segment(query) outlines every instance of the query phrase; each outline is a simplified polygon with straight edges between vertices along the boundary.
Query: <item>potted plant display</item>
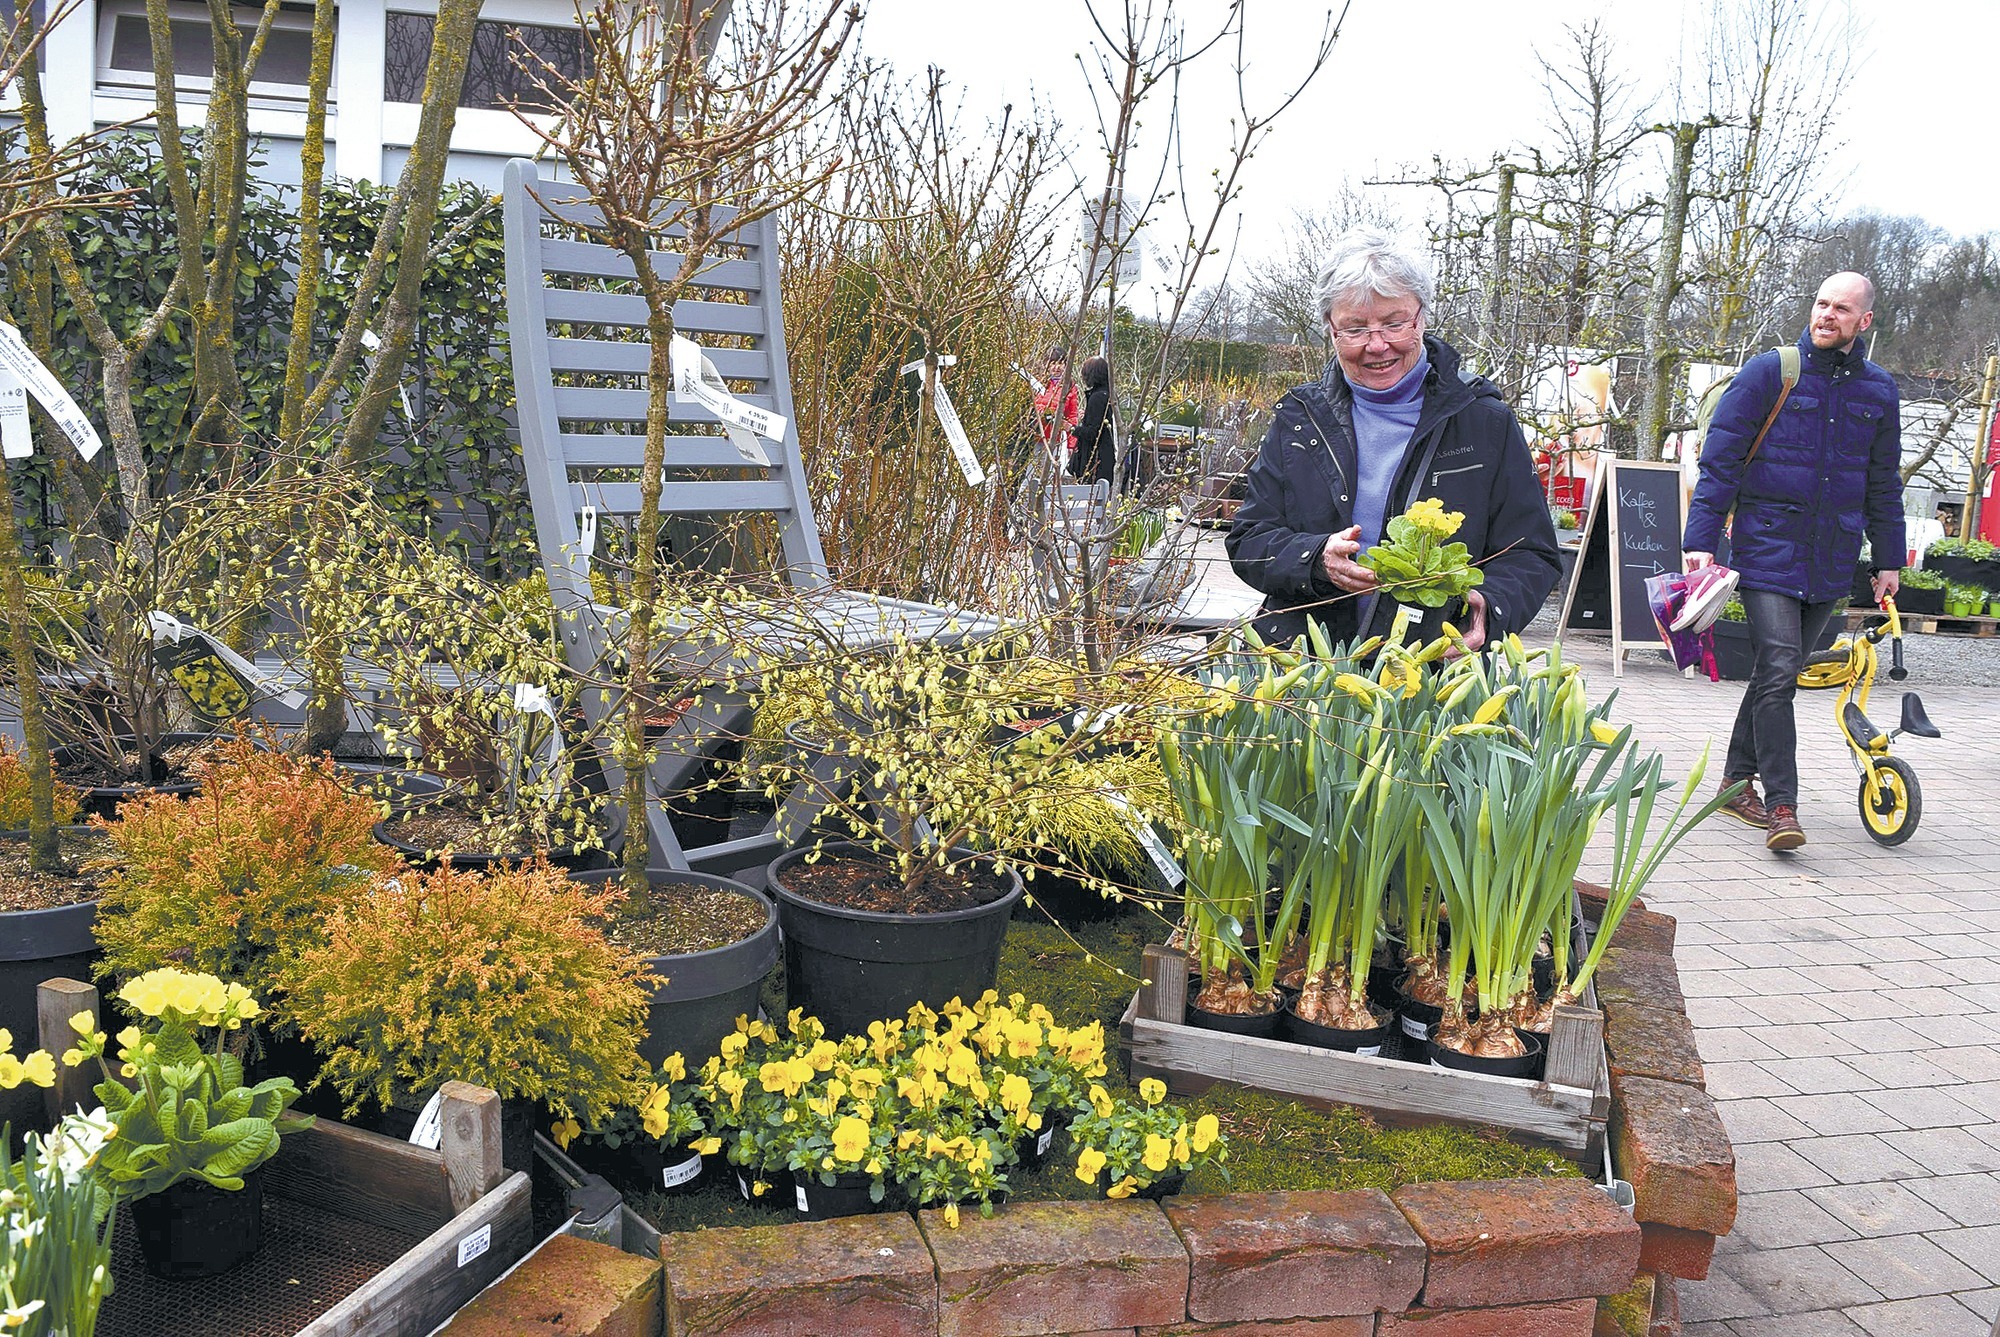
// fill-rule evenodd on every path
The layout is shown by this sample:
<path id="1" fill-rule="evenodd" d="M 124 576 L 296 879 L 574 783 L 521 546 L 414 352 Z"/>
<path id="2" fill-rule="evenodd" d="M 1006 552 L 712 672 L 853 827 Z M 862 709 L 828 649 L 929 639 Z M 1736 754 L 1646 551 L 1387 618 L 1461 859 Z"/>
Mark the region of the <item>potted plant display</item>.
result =
<path id="1" fill-rule="evenodd" d="M 1944 610 L 1950 616 L 1965 618 L 1983 614 L 1986 602 L 1985 591 L 1982 587 L 1969 583 L 1949 582 L 1945 593 Z"/>
<path id="2" fill-rule="evenodd" d="M 105 1210 L 93 1171 L 105 1143 L 115 1130 L 100 1110 L 67 1114 L 49 1134 L 27 1133 L 16 1161 L 11 1144 L 0 1139 L 0 1228 L 7 1243 L 0 1245 L 0 1279 L 4 1279 L 4 1294 L 0 1294 L 0 1319 L 27 1337 L 61 1333 L 68 1337 L 94 1337 L 100 1306 L 111 1285 L 112 1237 L 119 1218 L 115 1203 Z"/>
<path id="3" fill-rule="evenodd" d="M 1925 569 L 1906 570 L 1901 579 L 1897 599 L 1899 610 L 1904 614 L 1918 616 L 1936 616 L 1943 613 L 1948 581 L 1936 571 Z"/>
<path id="4" fill-rule="evenodd" d="M 622 1189 L 665 1194 L 689 1193 L 702 1185 L 707 1159 L 719 1153 L 722 1139 L 710 1132 L 698 1084 L 689 1080 L 685 1057 L 677 1051 L 633 1085 L 633 1100 L 611 1111 L 608 1117 L 586 1130 L 574 1116 L 557 1119 L 551 1136 L 585 1169 L 598 1173 Z"/>
<path id="5" fill-rule="evenodd" d="M 1138 1102 L 1111 1095 L 1102 1085 L 1092 1085 L 1071 1119 L 1071 1137 L 1077 1149 L 1074 1177 L 1115 1199 L 1135 1196 L 1155 1200 L 1179 1193 L 1191 1171 L 1212 1164 L 1226 1176 L 1227 1144 L 1214 1113 L 1205 1113 L 1191 1120 L 1184 1109 L 1164 1104 L 1167 1088 L 1157 1077 L 1141 1079 Z"/>
<path id="6" fill-rule="evenodd" d="M 1021 670 L 1011 658 L 1017 647 L 991 642 L 969 648 L 903 643 L 844 665 L 830 718 L 808 742 L 821 755 L 785 756 L 765 771 L 766 788 L 774 798 L 803 784 L 852 839 L 836 843 L 814 834 L 772 863 L 768 876 L 785 934 L 787 993 L 837 1032 L 860 1033 L 870 1021 L 900 1015 L 918 1001 L 936 1007 L 952 997 L 976 997 L 993 985 L 1008 920 L 1024 891 L 1017 867 L 1036 856 L 1023 845 L 1040 811 L 1087 791 L 1081 757 L 1099 741 L 1090 731 L 1038 730 L 1002 748 L 993 745 L 995 731 L 1022 716 Z"/>
<path id="7" fill-rule="evenodd" d="M 210 975 L 165 968 L 148 972 L 125 984 L 117 996 L 144 1020 L 118 1034 L 118 1073 L 104 1061 L 110 1041 L 87 1011 L 70 1018 L 77 1046 L 62 1056 L 65 1067 L 95 1060 L 104 1078 L 94 1090 L 116 1130 L 99 1155 L 97 1175 L 129 1209 L 147 1269 L 162 1278 L 204 1278 L 228 1271 L 254 1255 L 262 1240 L 262 1167 L 278 1150 L 282 1133 L 310 1125 L 310 1117 L 290 1118 L 285 1112 L 300 1093 L 289 1078 L 275 1077 L 247 1086 L 241 1061 L 225 1047 L 228 1036 L 255 1018 L 262 1010 L 246 988 Z M 213 1031 L 213 1047 L 203 1047 L 201 1034 Z"/>
<path id="8" fill-rule="evenodd" d="M 445 1080 L 456 1079 L 491 1088 L 503 1097 L 503 1138 L 509 1168 L 528 1168 L 537 1108 L 594 1126 L 631 1101 L 633 1086 L 648 1071 L 637 1049 L 645 1014 L 647 970 L 637 958 L 608 941 L 602 927 L 620 895 L 614 888 L 586 888 L 544 863 L 505 866 L 483 873 L 443 868 L 381 882 L 330 910 L 321 942 L 304 949 L 281 973 L 294 1019 L 325 1061 L 321 1077 L 341 1093 L 352 1112 L 365 1104 L 414 1111 Z"/>

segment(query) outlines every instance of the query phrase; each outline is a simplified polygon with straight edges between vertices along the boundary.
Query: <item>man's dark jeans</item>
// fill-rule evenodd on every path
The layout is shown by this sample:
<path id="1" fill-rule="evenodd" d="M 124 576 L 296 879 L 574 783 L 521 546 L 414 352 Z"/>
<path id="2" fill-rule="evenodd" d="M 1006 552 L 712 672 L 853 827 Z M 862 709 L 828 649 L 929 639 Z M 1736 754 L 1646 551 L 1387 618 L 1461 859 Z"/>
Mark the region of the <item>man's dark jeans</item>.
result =
<path id="1" fill-rule="evenodd" d="M 1723 778 L 1726 784 L 1756 775 L 1762 778 L 1765 806 L 1798 805 L 1798 783 L 1794 705 L 1797 678 L 1808 647 L 1818 643 L 1834 607 L 1833 601 L 1808 604 L 1786 595 L 1760 590 L 1742 589 L 1741 594 L 1752 644 L 1753 666 L 1750 681 L 1738 711 L 1727 754 Z"/>

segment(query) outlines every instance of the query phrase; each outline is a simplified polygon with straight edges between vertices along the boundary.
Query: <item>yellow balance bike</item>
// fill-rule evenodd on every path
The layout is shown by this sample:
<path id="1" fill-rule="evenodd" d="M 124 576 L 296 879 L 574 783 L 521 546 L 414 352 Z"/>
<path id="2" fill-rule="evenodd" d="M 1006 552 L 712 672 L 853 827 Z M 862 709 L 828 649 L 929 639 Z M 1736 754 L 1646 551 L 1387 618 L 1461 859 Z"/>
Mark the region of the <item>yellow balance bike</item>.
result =
<path id="1" fill-rule="evenodd" d="M 1869 720 L 1866 710 L 1878 666 L 1877 645 L 1886 635 L 1893 651 L 1889 679 L 1905 681 L 1901 622 L 1892 598 L 1881 603 L 1885 616 L 1878 624 L 1838 639 L 1829 649 L 1811 656 L 1796 681 L 1803 688 L 1842 688 L 1835 714 L 1838 727 L 1849 748 L 1859 776 L 1858 803 L 1863 827 L 1877 843 L 1891 847 L 1905 842 L 1917 829 L 1922 810 L 1920 787 L 1911 766 L 1890 752 L 1892 740 L 1904 734 L 1927 738 L 1940 738 L 1940 730 L 1928 719 L 1918 694 L 1909 691 L 1902 695 L 1900 726 L 1885 734 Z"/>

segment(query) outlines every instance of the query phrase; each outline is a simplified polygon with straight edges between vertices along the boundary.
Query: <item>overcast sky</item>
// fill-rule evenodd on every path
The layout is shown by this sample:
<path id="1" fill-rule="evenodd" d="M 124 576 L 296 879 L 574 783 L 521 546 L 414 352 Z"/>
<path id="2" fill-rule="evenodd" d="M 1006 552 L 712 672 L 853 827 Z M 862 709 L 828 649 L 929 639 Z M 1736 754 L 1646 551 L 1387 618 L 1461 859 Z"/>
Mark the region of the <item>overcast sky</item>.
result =
<path id="1" fill-rule="evenodd" d="M 1599 18 L 1615 43 L 1618 66 L 1648 93 L 1669 87 L 1685 52 L 1698 52 L 1706 4 L 1663 0 L 1354 0 L 1332 60 L 1299 103 L 1281 118 L 1246 179 L 1244 256 L 1272 248 L 1290 209 L 1323 199 L 1330 182 L 1389 174 L 1397 163 L 1488 159 L 1497 150 L 1549 141 L 1541 129 L 1548 112 L 1534 51 L 1561 54 L 1564 26 Z M 2000 126 L 2000 0 L 1908 0 L 1894 5 L 1854 4 L 1859 65 L 1837 128 L 1835 167 L 1844 208 L 1918 215 L 1959 235 L 2000 229 L 1994 129 Z M 1010 0 L 1006 3 L 868 0 L 863 49 L 913 74 L 935 63 L 962 92 L 968 128 L 1007 103 L 1037 99 L 1061 117 L 1087 171 L 1096 126 L 1076 55 L 1090 40 L 1083 0 Z M 1253 110 L 1297 78 L 1327 10 L 1313 0 L 1248 0 Z M 1190 87 L 1184 99 L 1191 165 L 1220 161 L 1235 100 L 1230 81 L 1217 77 Z M 1181 0 L 1191 30 L 1223 12 L 1218 0 Z M 1397 191 L 1399 207 L 1413 215 L 1429 200 Z"/>

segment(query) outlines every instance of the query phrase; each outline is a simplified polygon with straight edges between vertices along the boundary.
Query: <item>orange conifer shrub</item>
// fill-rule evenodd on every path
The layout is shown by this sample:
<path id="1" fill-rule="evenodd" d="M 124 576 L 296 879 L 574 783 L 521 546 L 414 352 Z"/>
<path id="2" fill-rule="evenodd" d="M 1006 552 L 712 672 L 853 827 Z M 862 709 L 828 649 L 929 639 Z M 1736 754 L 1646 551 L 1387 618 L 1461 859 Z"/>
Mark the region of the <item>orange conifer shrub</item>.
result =
<path id="1" fill-rule="evenodd" d="M 95 932 L 105 954 L 99 975 L 127 978 L 168 965 L 241 983 L 267 1004 L 279 1026 L 296 1023 L 279 974 L 281 965 L 324 939 L 326 919 L 337 907 L 364 893 L 373 876 L 401 870 L 401 857 L 371 836 L 379 812 L 375 803 L 344 788 L 334 762 L 261 749 L 243 735 L 210 753 L 198 766 L 199 792 L 185 797 L 154 793 L 127 802 L 104 827 L 125 858 L 124 866 L 107 881 Z"/>
<path id="2" fill-rule="evenodd" d="M 505 1097 L 532 1099 L 563 1116 L 593 1125 L 638 1097 L 634 1085 L 647 1068 L 638 1051 L 654 977 L 642 961 L 606 939 L 601 926 L 624 893 L 590 888 L 539 861 L 480 873 L 444 869 L 397 879 L 339 907 L 330 918 L 325 941 L 302 954 L 285 977 L 304 1034 L 326 1057 L 321 1076 L 339 1089 L 353 1111 L 366 1101 L 420 1098 L 447 1079 L 487 1086 Z"/>

